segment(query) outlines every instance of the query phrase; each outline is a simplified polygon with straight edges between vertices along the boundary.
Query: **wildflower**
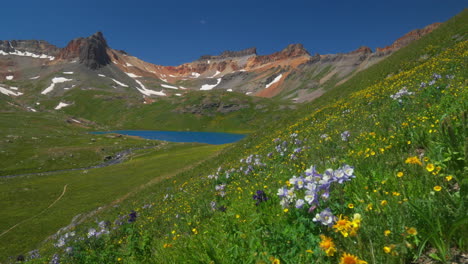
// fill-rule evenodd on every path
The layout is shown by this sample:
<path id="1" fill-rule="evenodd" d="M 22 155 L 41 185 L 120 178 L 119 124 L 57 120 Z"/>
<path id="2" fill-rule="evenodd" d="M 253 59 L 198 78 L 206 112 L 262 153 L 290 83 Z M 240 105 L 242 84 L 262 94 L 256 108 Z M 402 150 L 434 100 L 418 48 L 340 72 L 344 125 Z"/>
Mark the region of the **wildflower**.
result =
<path id="1" fill-rule="evenodd" d="M 307 253 L 313 254 L 313 251 L 311 249 L 307 249 L 306 252 Z"/>
<path id="2" fill-rule="evenodd" d="M 445 177 L 446 181 L 451 181 L 453 177 L 454 176 L 449 175 Z"/>
<path id="3" fill-rule="evenodd" d="M 409 228 L 405 231 L 408 233 L 408 234 L 414 236 L 418 234 L 417 229 L 413 227 Z"/>
<path id="4" fill-rule="evenodd" d="M 285 212 L 283 213 L 286 213 L 290 210 L 287 208 L 286 207 L 283 211 Z"/>
<path id="5" fill-rule="evenodd" d="M 396 176 L 400 178 L 404 176 L 404 173 L 402 172 L 398 172 L 397 174 L 398 175 Z"/>
<path id="6" fill-rule="evenodd" d="M 323 225 L 329 226 L 330 227 L 332 226 L 334 221 L 336 218 L 333 214 L 329 208 L 324 209 L 321 213 L 317 214 L 316 215 L 313 219 L 314 222 L 319 222 Z"/>
<path id="7" fill-rule="evenodd" d="M 373 210 L 373 204 L 371 203 L 367 205 L 366 210 L 367 211 Z"/>
<path id="8" fill-rule="evenodd" d="M 253 195 L 253 198 L 256 202 L 257 207 L 261 202 L 264 202 L 268 200 L 268 198 L 263 190 L 257 190 L 255 195 Z"/>
<path id="9" fill-rule="evenodd" d="M 351 254 L 345 253 L 344 252 L 340 260 L 339 264 L 367 264 L 367 262 L 363 260 L 360 260 L 358 257 Z"/>
<path id="10" fill-rule="evenodd" d="M 272 264 L 280 264 L 281 263 L 279 259 L 277 258 L 273 258 L 272 260 Z"/>
<path id="11" fill-rule="evenodd" d="M 169 243 L 165 243 L 163 246 L 163 248 L 171 248 L 172 246 L 173 245 Z M 120 260 L 119 261 L 122 259 L 120 258 L 119 257 Z"/>
<path id="12" fill-rule="evenodd" d="M 198 230 L 195 228 L 193 228 L 192 231 L 195 235 L 198 234 Z"/>
<path id="13" fill-rule="evenodd" d="M 339 218 L 333 226 L 333 227 L 335 230 L 335 232 L 340 232 L 344 237 L 348 237 L 349 233 L 350 232 L 352 228 L 351 221 L 349 221 L 345 215 L 344 219 L 342 215 L 340 215 Z"/>
<path id="14" fill-rule="evenodd" d="M 386 254 L 388 254 L 396 255 L 396 252 L 394 252 L 395 245 L 391 244 L 393 245 L 385 246 L 384 245 L 383 249 Z"/>
<path id="15" fill-rule="evenodd" d="M 348 204 L 348 208 L 353 209 L 354 208 L 354 204 L 350 203 Z"/>
<path id="16" fill-rule="evenodd" d="M 128 218 L 128 223 L 132 223 L 136 221 L 137 215 L 137 214 L 133 209 L 129 215 L 128 214 L 129 220 Z"/>
<path id="17" fill-rule="evenodd" d="M 345 131 L 341 133 L 341 137 L 342 141 L 348 141 L 349 135 L 350 137 L 350 133 L 349 131 Z"/>
<path id="18" fill-rule="evenodd" d="M 391 233 L 391 231 L 389 230 L 385 230 L 384 232 L 384 236 L 386 236 L 386 237 L 390 235 Z"/>
<path id="19" fill-rule="evenodd" d="M 430 163 L 426 166 L 426 170 L 429 172 L 432 172 L 435 168 L 434 164 Z"/>
<path id="20" fill-rule="evenodd" d="M 385 206 L 389 203 L 385 200 L 382 200 L 381 203 L 382 206 Z"/>
<path id="21" fill-rule="evenodd" d="M 410 164 L 416 164 L 422 166 L 422 164 L 418 157 L 416 156 L 412 156 L 414 157 L 408 157 L 405 161 L 405 163 Z"/>
<path id="22" fill-rule="evenodd" d="M 321 242 L 319 243 L 319 247 L 325 252 L 327 256 L 333 256 L 336 251 L 336 248 L 334 243 L 331 238 L 324 235 L 320 235 L 321 239 Z"/>
<path id="23" fill-rule="evenodd" d="M 435 189 L 433 190 L 438 192 L 442 190 L 442 187 L 438 185 L 436 187 L 435 185 L 433 189 Z"/>
<path id="24" fill-rule="evenodd" d="M 305 202 L 303 199 L 298 199 L 296 202 L 295 207 L 298 209 L 300 209 L 304 206 Z"/>

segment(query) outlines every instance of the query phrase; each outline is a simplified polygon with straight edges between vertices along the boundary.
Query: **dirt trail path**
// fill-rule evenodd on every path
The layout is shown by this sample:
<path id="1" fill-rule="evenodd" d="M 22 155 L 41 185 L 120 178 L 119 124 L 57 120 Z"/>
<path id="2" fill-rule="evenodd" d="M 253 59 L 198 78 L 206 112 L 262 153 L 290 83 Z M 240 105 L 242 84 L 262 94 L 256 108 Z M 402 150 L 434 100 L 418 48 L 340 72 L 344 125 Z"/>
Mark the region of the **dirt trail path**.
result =
<path id="1" fill-rule="evenodd" d="M 67 188 L 68 184 L 64 185 L 63 191 L 59 197 L 55 200 L 46 208 L 39 213 L 18 223 L 1 233 L 0 236 L 1 237 L 9 232 L 18 226 L 26 222 L 31 220 L 36 217 L 43 214 L 44 213 L 54 205 L 65 195 Z"/>

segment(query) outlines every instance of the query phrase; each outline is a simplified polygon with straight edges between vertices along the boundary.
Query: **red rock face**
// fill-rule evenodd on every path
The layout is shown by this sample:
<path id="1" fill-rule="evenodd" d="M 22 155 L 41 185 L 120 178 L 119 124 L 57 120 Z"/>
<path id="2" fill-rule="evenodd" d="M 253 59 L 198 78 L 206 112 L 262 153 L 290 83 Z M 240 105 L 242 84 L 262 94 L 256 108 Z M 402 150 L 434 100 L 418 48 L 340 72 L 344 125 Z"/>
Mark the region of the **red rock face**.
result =
<path id="1" fill-rule="evenodd" d="M 65 48 L 61 50 L 56 59 L 62 59 L 66 60 L 69 59 L 78 58 L 80 53 L 80 48 L 83 44 L 84 40 L 83 38 L 80 38 L 70 41 L 68 44 Z"/>
<path id="2" fill-rule="evenodd" d="M 372 52 L 371 48 L 370 48 L 366 46 L 361 46 L 361 47 L 349 53 L 350 54 L 354 54 L 361 53 L 368 54 L 372 53 Z"/>
<path id="3" fill-rule="evenodd" d="M 279 52 L 274 53 L 270 55 L 259 56 L 253 57 L 253 58 L 249 63 L 252 68 L 255 65 L 264 64 L 287 59 L 304 56 L 309 57 L 310 57 L 310 54 L 305 49 L 302 44 L 291 44 L 286 47 L 286 48 Z"/>
<path id="4" fill-rule="evenodd" d="M 423 36 L 430 33 L 431 32 L 435 29 L 439 27 L 442 23 L 435 23 L 430 25 L 429 25 L 422 29 L 418 29 L 411 31 L 395 41 L 392 45 L 384 47 L 385 48 L 377 48 L 376 51 L 379 52 L 383 52 L 394 51 L 406 46 L 410 43 L 421 38 Z"/>

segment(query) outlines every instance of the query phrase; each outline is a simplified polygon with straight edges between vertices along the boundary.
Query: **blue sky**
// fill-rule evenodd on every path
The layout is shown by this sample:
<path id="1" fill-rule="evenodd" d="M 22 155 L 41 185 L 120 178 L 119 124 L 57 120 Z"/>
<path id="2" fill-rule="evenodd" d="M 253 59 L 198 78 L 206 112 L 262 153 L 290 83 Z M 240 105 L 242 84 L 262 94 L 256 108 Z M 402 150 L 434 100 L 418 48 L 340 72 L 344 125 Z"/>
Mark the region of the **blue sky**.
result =
<path id="1" fill-rule="evenodd" d="M 444 22 L 460 12 L 467 6 L 468 0 L 396 0 L 388 1 L 296 0 L 278 1 L 272 0 L 202 1 L 168 0 L 164 1 L 136 0 L 131 1 L 103 0 L 47 1 L 26 0 L 20 2 L 6 1 L 1 4 L 2 24 L 0 28 L 0 40 L 23 39 L 41 39 L 63 48 L 73 38 L 90 35 L 97 31 L 102 31 L 110 46 L 115 49 L 122 49 L 129 53 L 146 61 L 162 65 L 176 65 L 192 61 L 205 54 L 216 55 L 225 50 L 239 50 L 255 46 L 259 54 L 269 54 L 280 50 L 292 43 L 302 43 L 311 54 L 317 53 L 324 54 L 351 51 L 363 45 L 369 46 L 373 49 L 391 44 L 396 39 L 411 30 L 423 27 L 434 22 Z"/>

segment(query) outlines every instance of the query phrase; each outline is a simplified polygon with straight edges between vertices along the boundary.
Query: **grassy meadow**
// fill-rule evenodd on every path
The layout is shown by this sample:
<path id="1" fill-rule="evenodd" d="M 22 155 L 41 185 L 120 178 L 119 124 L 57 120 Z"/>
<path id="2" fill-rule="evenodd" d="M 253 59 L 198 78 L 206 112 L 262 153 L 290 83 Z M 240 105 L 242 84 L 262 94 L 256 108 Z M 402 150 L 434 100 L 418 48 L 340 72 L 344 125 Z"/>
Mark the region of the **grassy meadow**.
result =
<path id="1" fill-rule="evenodd" d="M 397 52 L 387 59 L 356 75 L 344 84 L 332 89 L 315 101 L 289 113 L 287 120 L 271 122 L 240 142 L 227 147 L 185 144 L 169 144 L 158 150 L 144 150 L 128 162 L 86 172 L 71 172 L 37 177 L 1 179 L 1 205 L 8 217 L 0 219 L 1 226 L 9 226 L 35 215 L 41 215 L 2 236 L 2 258 L 20 253 L 31 263 L 336 263 L 344 264 L 385 263 L 463 263 L 468 249 L 467 181 L 468 133 L 468 92 L 467 88 L 468 14 L 466 10 L 422 39 Z M 67 225 L 74 216 L 107 204 L 119 206 L 107 206 L 79 225 L 65 229 L 33 251 L 42 238 Z M 44 213 L 39 213 L 64 192 L 65 184 L 68 190 L 60 200 Z M 125 194 L 129 194 L 127 199 L 111 203 Z M 18 195 L 30 191 L 31 195 Z"/>

